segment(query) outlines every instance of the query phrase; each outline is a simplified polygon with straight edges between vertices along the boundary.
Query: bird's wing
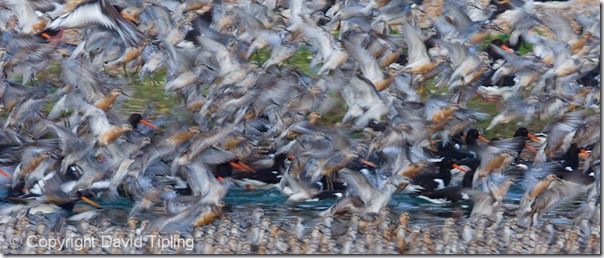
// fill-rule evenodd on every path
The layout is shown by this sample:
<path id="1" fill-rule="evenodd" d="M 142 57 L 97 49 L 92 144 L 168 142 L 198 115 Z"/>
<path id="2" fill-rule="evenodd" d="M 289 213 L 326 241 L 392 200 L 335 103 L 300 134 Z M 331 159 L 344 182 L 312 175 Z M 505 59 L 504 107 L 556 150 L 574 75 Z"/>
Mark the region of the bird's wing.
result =
<path id="1" fill-rule="evenodd" d="M 538 107 L 539 105 L 539 114 L 542 119 L 558 115 L 559 114 L 564 111 L 564 110 L 568 105 L 568 101 L 564 100 L 563 98 L 552 96 L 544 101 L 540 101 Z"/>
<path id="2" fill-rule="evenodd" d="M 358 196 L 363 202 L 368 203 L 374 198 L 380 194 L 381 194 L 367 179 L 367 178 L 360 173 L 346 168 L 339 171 L 338 175 L 347 185 L 347 195 L 351 195 Z"/>
<path id="3" fill-rule="evenodd" d="M 93 1 L 89 2 L 83 3 L 76 7 L 72 12 L 64 14 L 51 22 L 46 28 L 52 29 L 67 28 L 76 28 L 94 25 L 100 25 L 107 28 L 114 30 L 118 29 L 114 23 L 110 18 L 105 15 L 101 9 L 101 1 Z"/>
<path id="4" fill-rule="evenodd" d="M 297 177 L 294 175 L 292 175 L 290 171 L 286 171 L 283 175 L 285 182 L 287 183 L 294 193 L 307 192 L 312 193 L 312 187 L 309 183 L 309 182 L 304 180 L 304 179 Z"/>
<path id="5" fill-rule="evenodd" d="M 577 35 L 573 31 L 569 23 L 565 20 L 564 16 L 559 13 L 547 13 L 541 18 L 544 22 L 544 25 L 550 28 L 552 32 L 554 32 L 558 41 L 569 42 L 577 38 Z"/>
<path id="6" fill-rule="evenodd" d="M 351 40 L 344 40 L 344 46 L 347 51 L 355 61 L 359 64 L 364 77 L 370 80 L 374 84 L 382 80 L 384 77 L 383 73 L 376 59 L 370 54 L 368 50 L 364 48 L 359 44 L 359 39 L 355 39 Z M 354 35 L 352 37 L 358 37 L 360 36 Z"/>
<path id="7" fill-rule="evenodd" d="M 403 23 L 401 27 L 402 29 L 401 33 L 405 36 L 408 49 L 408 59 L 410 64 L 418 62 L 429 62 L 430 60 L 424 43 L 420 36 L 419 32 L 408 23 Z"/>
<path id="8" fill-rule="evenodd" d="M 557 131 L 562 132 L 570 132 L 576 130 L 584 121 L 585 112 L 582 110 L 571 112 L 565 114 L 560 118 L 551 123 L 542 130 L 550 134 L 551 134 Z"/>
<path id="9" fill-rule="evenodd" d="M 548 175 L 558 165 L 552 161 L 548 163 L 544 163 L 535 165 L 525 172 L 521 184 L 525 191 L 531 191 L 537 183 Z"/>
<path id="10" fill-rule="evenodd" d="M 156 26 L 159 35 L 167 36 L 170 31 L 174 29 L 174 25 L 172 20 L 170 19 L 170 15 L 168 10 L 164 7 L 160 6 L 150 6 L 144 10 L 142 14 L 149 15 L 150 19 Z"/>
<path id="11" fill-rule="evenodd" d="M 122 18 L 115 8 L 105 0 L 100 0 L 98 1 L 93 1 L 80 4 L 71 12 L 63 15 L 52 21 L 47 27 L 48 29 L 71 28 L 80 28 L 95 25 L 99 25 L 113 31 L 118 34 L 125 43 L 131 46 L 137 46 L 142 42 L 144 35 L 131 23 Z"/>
<path id="12" fill-rule="evenodd" d="M 458 32 L 458 29 L 447 21 L 447 20 L 444 16 L 440 16 L 436 18 L 435 18 L 433 24 L 434 22 L 434 27 L 438 32 L 441 38 L 441 39 L 446 40 L 451 36 Z"/>
<path id="13" fill-rule="evenodd" d="M 219 164 L 227 162 L 236 159 L 236 156 L 230 152 L 215 147 L 211 147 L 201 153 L 198 158 L 201 162 L 203 162 L 207 164 Z"/>
<path id="14" fill-rule="evenodd" d="M 460 65 L 468 56 L 468 52 L 467 48 L 462 45 L 458 43 L 451 43 L 443 40 L 437 39 L 433 39 L 435 43 L 441 45 L 447 49 L 448 54 L 451 61 L 452 67 L 456 67 Z"/>
<path id="15" fill-rule="evenodd" d="M 568 200 L 572 199 L 585 192 L 588 188 L 580 184 L 575 183 L 570 181 L 563 180 L 553 181 L 549 189 L 537 197 L 533 203 L 531 207 L 533 211 L 538 212 L 542 214 L 547 211 L 556 206 Z"/>
<path id="16" fill-rule="evenodd" d="M 205 135 L 207 137 L 198 137 L 191 145 L 191 151 L 189 155 L 192 157 L 196 157 L 202 153 L 208 148 L 219 143 L 224 140 L 226 136 L 230 134 L 233 130 L 224 128 L 226 129 L 221 130 L 213 134 L 209 134 Z"/>
<path id="17" fill-rule="evenodd" d="M 333 38 L 323 29 L 306 21 L 299 27 L 301 29 L 303 34 L 307 37 L 311 45 L 318 50 L 323 60 L 327 60 L 331 54 L 334 50 L 334 45 Z"/>
<path id="18" fill-rule="evenodd" d="M 469 18 L 467 14 L 462 11 L 460 4 L 462 4 L 455 1 L 446 1 L 444 10 L 447 15 L 453 19 L 456 26 L 456 27 L 461 28 L 467 28 L 472 24 L 472 20 Z"/>
<path id="19" fill-rule="evenodd" d="M 503 151 L 511 151 L 516 152 L 520 150 L 524 147 L 524 138 L 522 137 L 512 137 L 514 138 L 503 139 L 489 142 L 487 148 L 486 147 L 486 152 L 493 154 L 499 153 Z"/>
<path id="20" fill-rule="evenodd" d="M 73 132 L 62 126 L 57 125 L 47 120 L 46 126 L 55 132 L 55 133 L 60 140 L 60 147 L 64 154 L 68 154 L 72 151 L 78 150 L 81 146 L 81 140 Z"/>
<path id="21" fill-rule="evenodd" d="M 450 103 L 439 97 L 433 96 L 432 96 L 425 102 L 424 109 L 424 118 L 427 120 L 431 120 L 435 113 L 448 106 Z"/>
<path id="22" fill-rule="evenodd" d="M 79 59 L 64 59 L 61 63 L 62 67 L 61 72 L 61 78 L 66 85 L 72 85 L 75 89 L 75 93 L 79 92 L 89 103 L 93 103 L 98 100 L 105 97 L 101 89 L 101 84 L 97 74 L 91 64 Z"/>
<path id="23" fill-rule="evenodd" d="M 210 194 L 213 188 L 220 183 L 214 176 L 206 165 L 201 162 L 193 162 L 187 166 L 187 170 L 184 170 L 184 176 L 189 186 L 192 190 L 195 195 L 199 195 L 203 197 Z"/>
<path id="24" fill-rule="evenodd" d="M 93 106 L 88 106 L 84 112 L 86 119 L 87 117 L 90 122 L 90 127 L 93 134 L 93 135 L 97 136 L 101 134 L 112 127 L 112 126 L 109 122 L 105 113 L 101 110 Z"/>

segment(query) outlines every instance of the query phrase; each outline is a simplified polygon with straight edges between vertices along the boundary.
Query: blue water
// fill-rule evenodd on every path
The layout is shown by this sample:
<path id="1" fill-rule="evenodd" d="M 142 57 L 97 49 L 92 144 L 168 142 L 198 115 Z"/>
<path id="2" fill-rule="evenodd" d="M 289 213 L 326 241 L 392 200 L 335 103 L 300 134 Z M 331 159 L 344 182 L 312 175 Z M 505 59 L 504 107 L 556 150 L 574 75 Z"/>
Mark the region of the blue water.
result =
<path id="1" fill-rule="evenodd" d="M 263 209 L 266 216 L 270 217 L 274 222 L 290 221 L 298 217 L 303 218 L 306 226 L 312 226 L 321 212 L 329 208 L 337 199 L 326 199 L 318 201 L 310 201 L 293 204 L 286 203 L 287 196 L 283 195 L 279 190 L 275 189 L 263 191 L 248 191 L 232 187 L 223 201 L 226 205 L 225 210 L 227 214 L 240 214 L 244 216 L 251 213 L 253 209 L 258 207 Z M 437 226 L 442 224 L 446 218 L 452 217 L 458 219 L 469 216 L 473 205 L 469 201 L 454 203 L 435 204 L 415 197 L 405 193 L 394 193 L 388 207 L 395 215 L 408 211 L 411 216 L 411 223 L 420 226 Z M 103 213 L 108 216 L 116 223 L 125 223 L 129 211 L 134 203 L 127 197 L 112 201 L 97 199 L 98 203 L 104 207 Z M 568 219 L 558 218 L 557 213 L 563 211 L 570 211 L 580 206 L 582 198 L 558 207 L 545 217 L 556 219 L 554 223 L 568 223 Z M 522 196 L 523 190 L 519 184 L 513 184 L 504 201 L 508 203 L 518 203 Z M 84 203 L 76 205 L 74 211 L 79 212 L 91 209 Z M 5 189 L 0 189 L 0 200 L 5 200 L 7 193 Z M 3 203 L 0 207 L 9 204 Z"/>

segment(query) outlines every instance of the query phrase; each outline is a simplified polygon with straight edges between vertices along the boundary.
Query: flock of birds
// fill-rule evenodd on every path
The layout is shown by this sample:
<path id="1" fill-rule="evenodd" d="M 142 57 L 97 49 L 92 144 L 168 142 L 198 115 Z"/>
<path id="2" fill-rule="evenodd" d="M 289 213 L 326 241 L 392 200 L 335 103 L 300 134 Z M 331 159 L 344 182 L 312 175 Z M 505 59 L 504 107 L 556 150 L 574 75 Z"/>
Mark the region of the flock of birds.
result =
<path id="1" fill-rule="evenodd" d="M 0 239 L 31 235 L 70 237 L 103 234 L 124 238 L 150 233 L 197 238 L 195 250 L 142 248 L 55 250 L 3 243 L 0 250 L 11 253 L 418 253 L 600 253 L 600 7 L 597 0 L 546 2 L 514 0 L 311 0 L 221 0 L 0 0 L 0 65 L 2 69 L 0 87 L 0 182 L 4 188 L 0 213 Z M 274 222 L 258 208 L 249 214 L 230 214 L 223 199 L 231 187 L 252 191 L 280 190 L 289 206 L 330 197 L 335 204 L 318 214 L 314 227 L 301 221 Z M 472 202 L 471 214 L 460 222 L 450 218 L 438 229 L 410 225 L 412 214 L 404 212 L 395 224 L 388 207 L 393 194 L 403 194 L 433 202 Z M 164 115 L 156 111 L 150 102 L 138 113 L 126 113 L 122 103 L 134 93 L 132 80 L 148 80 L 181 102 Z M 124 199 L 132 201 L 126 226 L 107 218 L 109 207 L 99 204 Z M 547 218 L 547 213 L 569 202 L 576 210 L 554 216 L 567 218 L 568 223 L 555 224 Z M 307 72 L 288 60 L 309 51 Z M 508 135 L 487 139 L 484 132 L 514 125 Z M 512 187 L 524 190 L 519 200 L 510 200 L 508 192 Z M 496 106 L 496 113 L 485 113 L 476 103 Z M 164 82 L 153 75 L 165 72 Z M 269 58 L 257 61 L 262 52 Z"/>

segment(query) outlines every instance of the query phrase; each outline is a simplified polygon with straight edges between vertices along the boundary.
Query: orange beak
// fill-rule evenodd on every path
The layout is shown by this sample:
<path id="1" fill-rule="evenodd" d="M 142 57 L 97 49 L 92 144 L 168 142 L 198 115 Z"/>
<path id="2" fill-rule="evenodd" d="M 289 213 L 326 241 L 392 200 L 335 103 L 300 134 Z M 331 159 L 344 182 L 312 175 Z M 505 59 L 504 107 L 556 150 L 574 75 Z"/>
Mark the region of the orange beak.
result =
<path id="1" fill-rule="evenodd" d="M 501 45 L 500 48 L 506 52 L 509 53 L 514 53 L 514 50 L 510 48 L 505 45 Z"/>
<path id="2" fill-rule="evenodd" d="M 529 151 L 533 153 L 537 153 L 538 151 L 532 146 L 528 144 L 525 144 L 525 148 Z"/>
<path id="3" fill-rule="evenodd" d="M 141 119 L 139 123 L 140 123 L 155 130 L 156 130 L 160 129 L 149 121 L 144 119 Z"/>
<path id="4" fill-rule="evenodd" d="M 44 39 L 48 40 L 52 37 L 46 33 L 42 33 L 41 35 Z"/>
<path id="5" fill-rule="evenodd" d="M 539 138 L 533 134 L 532 133 L 528 133 L 528 135 L 527 135 L 529 139 L 535 142 L 541 142 L 540 138 Z"/>
<path id="6" fill-rule="evenodd" d="M 248 165 L 242 162 L 238 161 L 231 161 L 229 164 L 235 169 L 241 171 L 249 172 L 251 173 L 255 173 L 256 171 Z"/>
<path id="7" fill-rule="evenodd" d="M 9 174 L 2 169 L 0 167 L 0 173 L 1 175 L 6 177 L 10 177 L 10 174 Z"/>
<path id="8" fill-rule="evenodd" d="M 590 153 L 585 149 L 580 149 L 579 156 L 580 158 L 584 159 L 590 156 Z"/>
<path id="9" fill-rule="evenodd" d="M 121 12 L 120 15 L 125 19 L 135 24 L 138 24 L 138 22 L 137 18 L 132 15 L 128 14 L 130 13 L 125 12 Z"/>
<path id="10" fill-rule="evenodd" d="M 219 177 L 218 175 L 217 180 L 220 182 L 224 181 L 224 178 L 220 176 Z"/>
<path id="11" fill-rule="evenodd" d="M 84 196 L 80 196 L 81 200 L 92 206 L 100 209 L 101 208 L 102 208 L 99 204 Z"/>
<path id="12" fill-rule="evenodd" d="M 479 140 L 485 142 L 485 143 L 489 143 L 490 141 L 483 136 L 481 135 L 479 135 L 478 138 Z"/>
<path id="13" fill-rule="evenodd" d="M 468 169 L 464 167 L 454 163 L 452 166 L 453 166 L 453 168 L 457 169 L 465 173 L 465 172 L 469 172 L 469 170 Z"/>
<path id="14" fill-rule="evenodd" d="M 377 165 L 374 163 L 365 159 L 361 159 L 361 161 L 360 162 L 365 165 L 372 168 L 377 168 Z"/>

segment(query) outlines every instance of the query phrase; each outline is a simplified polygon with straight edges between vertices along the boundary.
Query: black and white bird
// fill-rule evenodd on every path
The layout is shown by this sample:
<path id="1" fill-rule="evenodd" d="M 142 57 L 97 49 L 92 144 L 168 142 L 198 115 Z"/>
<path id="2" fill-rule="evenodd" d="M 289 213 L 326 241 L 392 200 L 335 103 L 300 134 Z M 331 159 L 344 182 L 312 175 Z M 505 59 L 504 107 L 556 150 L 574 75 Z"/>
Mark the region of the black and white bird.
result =
<path id="1" fill-rule="evenodd" d="M 45 38 L 50 39 L 60 37 L 63 29 L 70 28 L 80 28 L 97 25 L 105 28 L 115 33 L 121 38 L 123 42 L 129 46 L 140 46 L 144 39 L 143 33 L 138 30 L 135 25 L 120 15 L 117 9 L 106 0 L 93 0 L 79 4 L 74 10 L 55 19 L 47 25 L 45 31 L 40 35 Z"/>

